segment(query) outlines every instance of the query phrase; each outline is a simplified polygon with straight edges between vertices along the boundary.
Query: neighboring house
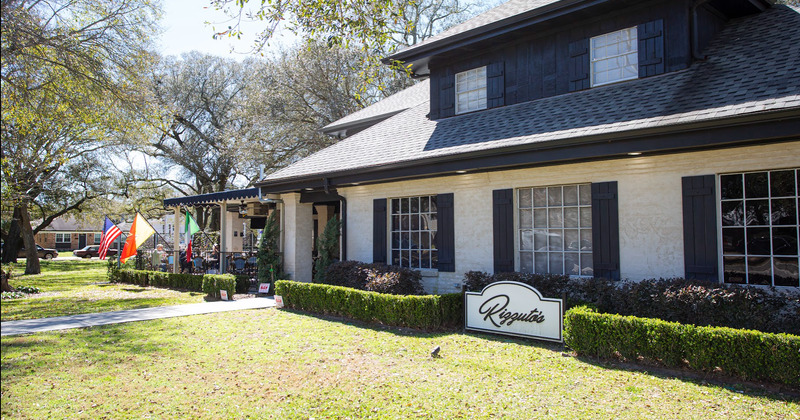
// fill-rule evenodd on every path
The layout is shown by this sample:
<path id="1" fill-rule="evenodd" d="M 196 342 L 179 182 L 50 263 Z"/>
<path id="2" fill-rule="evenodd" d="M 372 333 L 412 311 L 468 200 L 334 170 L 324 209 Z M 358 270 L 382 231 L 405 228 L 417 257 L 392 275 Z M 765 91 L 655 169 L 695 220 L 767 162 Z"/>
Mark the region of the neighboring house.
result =
<path id="1" fill-rule="evenodd" d="M 400 265 L 421 270 L 426 291 L 438 293 L 460 290 L 464 273 L 471 270 L 538 272 L 637 280 L 664 277 L 682 277 L 723 282 L 799 287 L 798 193 L 800 160 L 800 10 L 759 0 L 666 1 L 592 0 L 511 1 L 389 57 L 410 64 L 415 77 L 426 80 L 407 90 L 323 128 L 324 133 L 347 138 L 257 182 L 260 198 L 281 210 L 285 269 L 295 280 L 311 281 L 314 219 L 332 212 L 343 218 L 342 258 Z"/>
<path id="2" fill-rule="evenodd" d="M 55 219 L 45 228 L 34 236 L 35 242 L 39 245 L 46 248 L 54 248 L 60 251 L 68 251 L 82 248 L 88 245 L 94 245 L 99 244 L 102 233 L 102 223 L 98 222 L 80 221 L 71 216 L 67 215 Z"/>

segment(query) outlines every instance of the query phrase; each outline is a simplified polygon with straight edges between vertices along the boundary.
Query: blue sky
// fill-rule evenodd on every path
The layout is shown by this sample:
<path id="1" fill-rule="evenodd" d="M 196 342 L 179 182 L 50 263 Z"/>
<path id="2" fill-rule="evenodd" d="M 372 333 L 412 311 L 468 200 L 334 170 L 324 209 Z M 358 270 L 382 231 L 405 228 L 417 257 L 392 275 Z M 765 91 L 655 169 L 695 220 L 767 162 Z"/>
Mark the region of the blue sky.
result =
<path id="1" fill-rule="evenodd" d="M 239 59 L 243 59 L 248 56 L 245 52 L 250 50 L 255 35 L 261 28 L 258 22 L 243 26 L 246 35 L 240 40 L 233 38 L 227 38 L 216 40 L 212 38 L 213 33 L 228 27 L 232 22 L 224 13 L 213 8 L 208 0 L 164 0 L 164 15 L 161 24 L 164 30 L 160 42 L 160 50 L 163 55 L 177 55 L 194 50 L 205 53 Z M 296 37 L 284 30 L 275 43 L 291 44 Z M 237 53 L 230 54 L 232 46 Z"/>

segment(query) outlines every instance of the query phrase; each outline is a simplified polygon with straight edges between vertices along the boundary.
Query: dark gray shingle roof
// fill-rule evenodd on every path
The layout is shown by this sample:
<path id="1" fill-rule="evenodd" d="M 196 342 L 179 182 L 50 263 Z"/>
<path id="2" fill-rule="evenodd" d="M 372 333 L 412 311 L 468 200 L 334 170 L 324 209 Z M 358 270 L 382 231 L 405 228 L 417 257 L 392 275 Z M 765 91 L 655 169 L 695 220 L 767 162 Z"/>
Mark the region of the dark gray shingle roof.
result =
<path id="1" fill-rule="evenodd" d="M 389 116 L 418 105 L 428 100 L 429 92 L 429 81 L 426 79 L 402 91 L 396 93 L 374 104 L 362 109 L 323 127 L 322 132 L 329 132 L 334 131 L 341 127 L 345 127 L 365 121 L 369 121 L 384 116 Z"/>
<path id="2" fill-rule="evenodd" d="M 457 158 L 458 154 L 517 146 L 535 147 L 549 141 L 580 138 L 597 134 L 616 134 L 646 128 L 660 128 L 736 116 L 791 109 L 800 112 L 800 8 L 776 6 L 758 15 L 733 21 L 719 34 L 707 50 L 708 60 L 696 63 L 686 70 L 488 110 L 434 121 L 427 120 L 428 102 L 407 110 L 268 176 L 266 182 L 363 169 L 442 156 Z"/>

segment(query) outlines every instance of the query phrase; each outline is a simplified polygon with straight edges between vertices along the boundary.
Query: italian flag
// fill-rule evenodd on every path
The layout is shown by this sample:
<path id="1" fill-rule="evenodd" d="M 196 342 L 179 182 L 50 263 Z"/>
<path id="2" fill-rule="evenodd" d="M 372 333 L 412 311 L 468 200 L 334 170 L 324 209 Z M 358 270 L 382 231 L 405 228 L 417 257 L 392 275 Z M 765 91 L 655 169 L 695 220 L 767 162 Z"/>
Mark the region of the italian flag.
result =
<path id="1" fill-rule="evenodd" d="M 187 209 L 185 220 L 185 228 L 187 245 L 186 254 L 186 258 L 187 262 L 191 262 L 193 253 L 192 247 L 193 239 L 194 234 L 201 230 Z"/>

